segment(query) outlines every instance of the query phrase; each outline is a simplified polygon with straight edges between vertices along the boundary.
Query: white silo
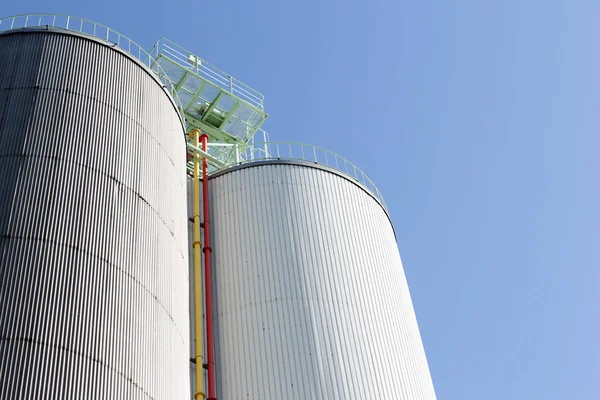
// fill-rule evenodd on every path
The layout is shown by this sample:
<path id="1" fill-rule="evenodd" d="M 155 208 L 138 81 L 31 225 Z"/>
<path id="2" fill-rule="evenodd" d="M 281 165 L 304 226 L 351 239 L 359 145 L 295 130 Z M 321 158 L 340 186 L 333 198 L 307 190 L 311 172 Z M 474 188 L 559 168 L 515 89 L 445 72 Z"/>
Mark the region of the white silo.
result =
<path id="1" fill-rule="evenodd" d="M 188 397 L 188 320 L 187 251 L 185 170 L 186 156 L 183 119 L 173 98 L 149 61 L 138 58 L 136 44 L 118 35 L 119 47 L 103 38 L 105 32 L 112 40 L 117 34 L 89 21 L 68 17 L 35 15 L 0 19 L 0 251 L 0 400 L 19 399 L 182 399 Z"/>
<path id="2" fill-rule="evenodd" d="M 435 395 L 393 229 L 385 207 L 367 188 L 345 173 L 322 165 L 288 158 L 277 160 L 251 162 L 214 173 L 210 179 L 211 219 L 213 234 L 217 374 L 219 393 L 222 399 L 348 399 L 355 398 L 431 400 Z"/>
<path id="3" fill-rule="evenodd" d="M 266 117 L 262 95 L 189 51 L 163 38 L 148 53 L 129 39 L 99 24 L 68 16 L 37 14 L 0 19 L 0 126 L 0 165 L 5 172 L 0 187 L 0 400 L 24 397 L 123 399 L 135 398 L 176 399 L 180 398 L 231 399 L 291 400 L 308 398 L 334 400 L 355 398 L 433 400 L 435 395 L 393 229 L 382 195 L 357 166 L 327 150 L 297 143 L 273 143 L 260 128 Z M 208 138 L 208 148 L 202 148 L 188 133 L 200 129 Z M 186 238 L 185 222 L 194 222 L 195 233 Z M 193 182 L 206 188 L 192 197 Z M 212 286 L 212 296 L 201 297 L 207 284 Z M 200 158 L 207 177 L 200 182 Z M 189 206 L 186 214 L 186 178 Z"/>

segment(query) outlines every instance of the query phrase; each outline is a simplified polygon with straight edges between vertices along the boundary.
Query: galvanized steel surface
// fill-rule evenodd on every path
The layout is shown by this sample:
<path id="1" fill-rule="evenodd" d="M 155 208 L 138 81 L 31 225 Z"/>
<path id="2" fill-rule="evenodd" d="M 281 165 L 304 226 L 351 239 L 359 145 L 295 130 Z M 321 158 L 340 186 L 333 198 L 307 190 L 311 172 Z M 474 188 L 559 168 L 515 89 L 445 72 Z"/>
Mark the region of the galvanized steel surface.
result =
<path id="1" fill-rule="evenodd" d="M 213 249 L 217 347 L 216 352 L 218 394 L 220 399 L 345 399 L 358 398 L 379 399 L 432 400 L 436 398 L 399 253 L 391 224 L 382 206 L 361 187 L 340 175 L 314 167 L 270 164 L 238 169 L 216 176 L 210 180 L 213 238 Z"/>
<path id="2" fill-rule="evenodd" d="M 139 45 L 123 35 L 99 23 L 78 17 L 61 14 L 36 13 L 34 14 L 24 14 L 0 18 L 0 33 L 25 28 L 39 28 L 63 30 L 84 34 L 101 40 L 112 46 L 116 46 L 121 50 L 151 70 L 160 81 L 166 86 L 178 108 L 182 108 L 180 100 L 173 84 L 166 73 L 153 57 Z"/>
<path id="3" fill-rule="evenodd" d="M 150 73 L 126 55 L 91 38 L 43 31 L 0 34 L 0 267 L 0 399 L 34 398 L 55 399 L 184 399 L 189 395 L 188 352 L 189 343 L 185 166 L 185 148 L 182 123 L 171 100 Z"/>

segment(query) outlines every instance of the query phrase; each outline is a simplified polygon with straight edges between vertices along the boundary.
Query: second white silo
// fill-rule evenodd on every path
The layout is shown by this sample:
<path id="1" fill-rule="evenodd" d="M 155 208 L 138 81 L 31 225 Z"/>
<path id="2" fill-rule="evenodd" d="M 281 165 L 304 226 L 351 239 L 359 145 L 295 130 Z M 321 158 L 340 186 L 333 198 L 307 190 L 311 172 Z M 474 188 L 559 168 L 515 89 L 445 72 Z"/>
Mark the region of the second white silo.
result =
<path id="1" fill-rule="evenodd" d="M 286 399 L 346 399 L 357 398 L 431 400 L 435 395 L 392 225 L 385 209 L 362 185 L 333 169 L 308 162 L 276 160 L 250 163 L 213 174 L 210 179 L 211 222 L 213 231 L 213 283 L 215 291 L 216 355 L 219 398 L 275 400 Z"/>

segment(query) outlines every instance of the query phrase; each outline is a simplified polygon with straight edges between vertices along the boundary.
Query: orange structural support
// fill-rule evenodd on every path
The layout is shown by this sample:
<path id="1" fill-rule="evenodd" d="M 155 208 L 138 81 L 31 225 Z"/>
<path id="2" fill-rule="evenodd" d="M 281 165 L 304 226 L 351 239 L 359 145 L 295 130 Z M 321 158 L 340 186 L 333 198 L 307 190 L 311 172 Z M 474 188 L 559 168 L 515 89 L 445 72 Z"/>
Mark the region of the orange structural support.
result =
<path id="1" fill-rule="evenodd" d="M 212 249 L 210 246 L 210 228 L 209 207 L 208 174 L 208 166 L 206 157 L 202 157 L 202 164 L 203 188 L 204 245 L 203 249 L 205 258 L 205 285 L 206 329 L 206 343 L 207 347 L 206 351 L 208 376 L 208 396 L 206 400 L 216 400 L 215 377 L 214 343 L 213 330 L 212 305 L 211 272 L 211 257 Z M 208 141 L 208 136 L 203 133 L 200 137 L 202 145 L 202 150 L 207 153 Z"/>

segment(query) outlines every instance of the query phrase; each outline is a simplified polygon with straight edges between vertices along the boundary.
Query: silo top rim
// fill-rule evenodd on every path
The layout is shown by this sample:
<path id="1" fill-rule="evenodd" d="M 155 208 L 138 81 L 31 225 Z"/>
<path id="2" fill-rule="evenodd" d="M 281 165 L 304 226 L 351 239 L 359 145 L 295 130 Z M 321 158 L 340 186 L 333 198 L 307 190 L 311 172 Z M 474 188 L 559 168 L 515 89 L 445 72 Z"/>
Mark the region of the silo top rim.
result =
<path id="1" fill-rule="evenodd" d="M 389 219 L 389 215 L 383 199 L 379 197 L 370 189 L 366 185 L 350 175 L 336 168 L 316 162 L 299 159 L 274 159 L 266 160 L 259 160 L 241 163 L 229 166 L 226 168 L 218 170 L 210 174 L 209 179 L 213 179 L 232 172 L 242 169 L 272 165 L 293 165 L 323 170 L 341 177 L 358 186 L 373 198 L 382 208 L 388 217 Z"/>
<path id="2" fill-rule="evenodd" d="M 225 162 L 196 148 L 188 143 L 188 149 L 192 154 L 198 152 L 200 156 L 207 157 L 207 161 L 214 167 L 210 172 L 211 176 L 218 176 L 223 173 L 230 172 L 235 168 L 239 168 L 245 165 L 251 166 L 263 161 L 273 163 L 288 163 L 315 167 L 332 171 L 359 185 L 377 200 L 387 212 L 387 207 L 380 191 L 371 179 L 358 167 L 343 157 L 331 151 L 321 147 L 297 142 L 255 142 L 244 146 L 237 145 L 214 143 L 209 143 L 208 148 L 214 152 L 228 154 Z M 189 172 L 193 171 L 193 159 L 189 158 L 187 166 Z"/>
<path id="3" fill-rule="evenodd" d="M 0 34 L 13 33 L 27 31 L 37 31 L 41 29 L 62 33 L 75 34 L 90 39 L 94 39 L 100 43 L 108 45 L 128 56 L 142 66 L 149 70 L 152 74 L 164 88 L 174 103 L 175 107 L 183 123 L 182 105 L 176 90 L 168 76 L 152 55 L 134 41 L 104 25 L 82 18 L 67 15 L 39 13 L 40 14 L 22 14 L 8 17 L 0 18 Z"/>
<path id="4" fill-rule="evenodd" d="M 264 110 L 264 95 L 182 47 L 164 38 L 159 38 L 151 50 L 147 51 L 130 39 L 106 26 L 93 21 L 78 17 L 61 14 L 35 13 L 0 18 L 0 33 L 28 28 L 56 28 L 95 38 L 120 50 L 148 68 L 164 86 L 174 102 L 188 132 L 193 128 L 200 128 L 211 137 L 211 141 L 219 141 L 225 143 L 245 143 L 253 139 L 256 134 L 267 136 L 261 127 L 268 115 Z"/>
<path id="5" fill-rule="evenodd" d="M 379 204 L 387 217 L 389 221 L 396 238 L 395 229 L 387 208 L 379 192 L 374 192 L 361 182 L 347 173 L 334 167 L 322 164 L 317 162 L 299 159 L 279 159 L 265 159 L 250 161 L 228 166 L 225 168 L 212 172 L 209 176 L 209 180 L 243 169 L 274 165 L 292 165 L 322 170 L 336 175 L 356 185 L 365 192 Z"/>

